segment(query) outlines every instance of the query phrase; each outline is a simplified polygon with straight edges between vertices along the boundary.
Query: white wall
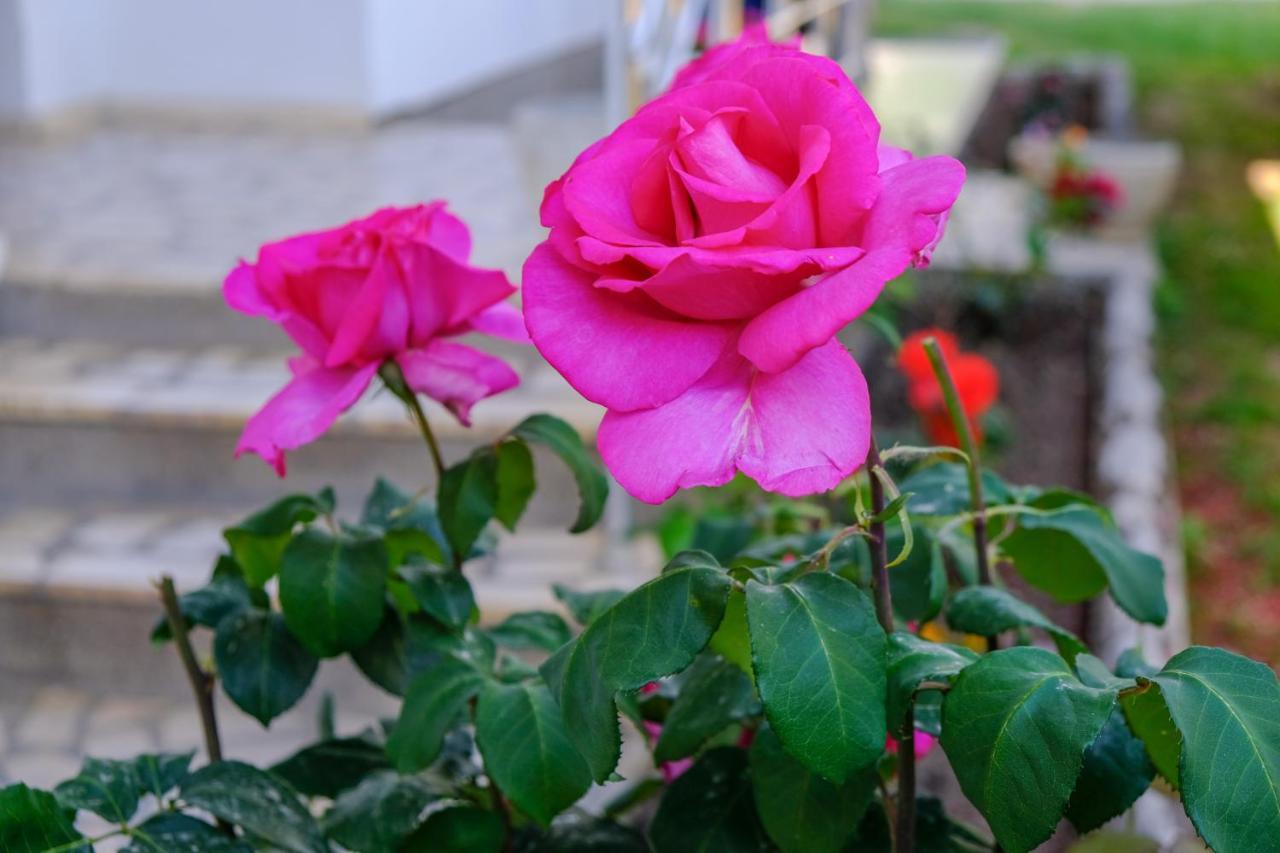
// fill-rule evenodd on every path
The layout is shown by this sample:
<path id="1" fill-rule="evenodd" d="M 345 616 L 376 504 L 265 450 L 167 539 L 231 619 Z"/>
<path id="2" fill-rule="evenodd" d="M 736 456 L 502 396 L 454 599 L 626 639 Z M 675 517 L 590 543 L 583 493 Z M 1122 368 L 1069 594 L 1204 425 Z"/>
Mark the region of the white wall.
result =
<path id="1" fill-rule="evenodd" d="M 184 109 L 255 108 L 282 106 L 320 107 L 372 117 L 437 100 L 498 76 L 600 39 L 610 0 L 0 0 L 0 115 L 17 111 L 38 118 L 87 103 Z"/>
<path id="2" fill-rule="evenodd" d="M 381 115 L 438 100 L 473 85 L 602 39 L 612 0 L 392 0 L 369 0 L 370 17 L 367 32 L 370 61 L 370 95 L 372 108 Z"/>

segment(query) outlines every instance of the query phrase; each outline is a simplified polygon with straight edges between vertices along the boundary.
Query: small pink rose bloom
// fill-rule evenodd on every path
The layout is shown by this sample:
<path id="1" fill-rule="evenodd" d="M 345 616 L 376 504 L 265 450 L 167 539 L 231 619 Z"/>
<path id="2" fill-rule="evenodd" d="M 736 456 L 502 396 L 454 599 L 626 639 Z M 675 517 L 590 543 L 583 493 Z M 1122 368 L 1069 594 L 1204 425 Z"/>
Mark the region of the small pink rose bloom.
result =
<path id="1" fill-rule="evenodd" d="M 564 176 L 547 187 L 540 215 L 551 234 L 529 257 L 523 270 L 526 325 L 536 346 L 581 394 L 607 408 L 597 439 L 604 461 L 624 488 L 643 501 L 659 503 L 681 488 L 724 484 L 740 470 L 771 491 L 798 496 L 830 489 L 864 462 L 869 443 L 870 413 L 866 383 L 857 365 L 834 335 L 873 303 L 885 283 L 913 264 L 925 265 L 963 182 L 964 168 L 952 157 L 913 158 L 909 152 L 879 144 L 879 123 L 837 63 L 754 37 L 709 52 L 680 74 L 673 88 L 580 155 Z"/>
<path id="2" fill-rule="evenodd" d="M 448 339 L 473 331 L 528 342 L 518 310 L 504 300 L 515 291 L 502 272 L 469 266 L 470 238 L 468 228 L 439 201 L 408 208 L 387 208 L 338 228 L 300 235 L 261 246 L 256 264 L 240 262 L 224 281 L 224 298 L 233 309 L 277 322 L 303 352 L 288 362 L 294 378 L 248 421 L 234 453 L 256 452 L 284 476 L 285 452 L 317 439 L 366 389 L 384 362 L 397 362 L 409 387 L 442 403 L 466 426 L 473 403 L 517 385 L 518 377 L 504 361 Z"/>

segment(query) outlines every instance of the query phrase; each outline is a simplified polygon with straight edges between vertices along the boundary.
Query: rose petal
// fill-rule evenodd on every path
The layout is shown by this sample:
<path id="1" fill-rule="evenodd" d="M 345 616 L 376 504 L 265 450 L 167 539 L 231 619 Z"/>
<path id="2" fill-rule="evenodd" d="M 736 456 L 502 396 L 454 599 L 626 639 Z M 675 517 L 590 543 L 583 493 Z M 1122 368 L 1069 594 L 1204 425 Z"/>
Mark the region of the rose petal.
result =
<path id="1" fill-rule="evenodd" d="M 282 478 L 285 473 L 285 451 L 294 449 L 315 440 L 329 428 L 341 413 L 354 404 L 367 388 L 378 368 L 378 364 L 374 363 L 362 367 L 330 369 L 319 367 L 297 375 L 275 395 L 248 421 L 234 451 L 237 457 L 246 452 L 255 452 L 271 465 Z"/>
<path id="2" fill-rule="evenodd" d="M 506 300 L 495 304 L 474 315 L 468 322 L 470 330 L 518 343 L 527 344 L 531 343 L 525 324 L 524 318 L 519 308 Z"/>
<path id="3" fill-rule="evenodd" d="M 749 269 L 731 268 L 701 263 L 689 255 L 682 255 L 642 283 L 643 292 L 670 310 L 691 318 L 711 321 L 750 318 L 794 292 L 805 278 L 817 269 L 802 267 L 789 273 L 765 275 Z"/>
<path id="4" fill-rule="evenodd" d="M 514 387 L 519 383 L 519 377 L 512 368 L 500 359 L 465 345 L 443 340 L 434 340 L 424 349 L 409 350 L 398 354 L 395 359 L 402 371 L 408 386 L 415 391 L 425 394 L 448 408 L 464 426 L 470 426 L 470 410 L 472 405 L 480 400 Z"/>
<path id="5" fill-rule="evenodd" d="M 906 248 L 891 247 L 874 250 L 843 270 L 828 274 L 824 279 L 767 309 L 748 323 L 739 342 L 739 351 L 760 369 L 771 372 L 786 370 L 808 352 L 830 340 L 842 327 L 865 311 L 876 299 L 885 283 L 903 272 L 909 264 L 911 255 Z"/>
<path id="6" fill-rule="evenodd" d="M 908 248 L 913 256 L 937 241 L 941 224 L 940 218 L 955 202 L 965 180 L 965 168 L 958 160 L 944 156 L 935 156 L 906 162 L 881 173 L 882 188 L 880 194 L 861 227 L 861 236 L 855 241 L 862 246 L 902 245 Z"/>
<path id="7" fill-rule="evenodd" d="M 660 504 L 681 488 L 722 485 L 740 469 L 766 489 L 795 497 L 831 489 L 865 460 L 870 434 L 870 411 L 866 384 L 855 362 L 837 341 L 812 351 L 790 370 L 779 374 L 762 374 L 731 350 L 684 394 L 665 405 L 644 411 L 607 413 L 598 432 L 598 446 L 606 464 L 620 484 L 641 501 Z"/>
<path id="8" fill-rule="evenodd" d="M 397 258 L 409 287 L 410 326 L 408 344 L 411 348 L 424 346 L 434 335 L 464 331 L 472 318 L 491 306 L 501 302 L 514 293 L 515 289 L 502 271 L 472 267 L 429 245 L 416 243 L 397 247 Z"/>
<path id="9" fill-rule="evenodd" d="M 538 350 L 584 396 L 607 407 L 624 411 L 661 405 L 680 395 L 714 364 L 734 332 L 729 325 L 693 322 L 669 313 L 641 293 L 618 294 L 592 287 L 593 275 L 565 262 L 546 241 L 530 255 L 523 269 L 525 323 Z"/>
<path id="10" fill-rule="evenodd" d="M 377 355 L 386 355 L 404 347 L 407 341 L 409 310 L 398 271 L 388 253 L 382 252 L 372 264 L 356 297 L 344 306 L 344 318 L 338 326 L 325 360 L 325 366 L 334 367 L 347 363 L 363 350 L 370 350 Z M 377 341 L 369 341 L 372 335 Z"/>

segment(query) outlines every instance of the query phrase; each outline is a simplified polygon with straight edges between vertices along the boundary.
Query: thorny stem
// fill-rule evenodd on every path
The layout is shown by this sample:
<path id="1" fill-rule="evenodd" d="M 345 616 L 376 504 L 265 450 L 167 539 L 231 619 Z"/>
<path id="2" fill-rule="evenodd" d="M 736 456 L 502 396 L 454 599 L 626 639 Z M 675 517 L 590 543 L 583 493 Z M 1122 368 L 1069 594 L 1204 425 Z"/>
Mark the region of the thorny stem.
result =
<path id="1" fill-rule="evenodd" d="M 915 850 L 916 797 L 916 762 L 914 728 L 914 698 L 907 703 L 907 710 L 903 726 L 906 736 L 898 741 L 898 776 L 895 851 L 910 853 Z"/>
<path id="2" fill-rule="evenodd" d="M 968 418 L 965 413 L 952 375 L 936 338 L 930 336 L 922 343 L 939 384 L 953 425 L 961 441 L 962 449 L 968 457 L 967 471 L 972 510 L 972 520 L 978 579 L 981 585 L 991 585 L 991 577 L 988 559 L 985 502 L 982 490 L 981 465 L 978 445 Z M 989 636 L 987 640 L 988 650 L 999 648 L 998 636 Z"/>
<path id="3" fill-rule="evenodd" d="M 869 539 L 874 600 L 877 618 L 886 635 L 894 632 L 894 626 L 891 595 L 887 567 L 887 548 L 884 520 L 871 522 Z M 880 516 L 885 507 L 885 495 L 883 485 L 873 471 L 882 464 L 874 438 L 872 437 L 866 466 L 870 475 L 871 513 L 873 518 Z"/>
<path id="4" fill-rule="evenodd" d="M 390 360 L 382 364 L 378 372 L 380 377 L 392 393 L 405 404 L 418 427 L 428 447 L 438 482 L 443 478 L 445 468 L 439 446 L 416 394 L 409 388 L 398 363 Z"/>
<path id="5" fill-rule="evenodd" d="M 206 750 L 210 763 L 222 761 L 222 748 L 216 720 L 214 700 L 214 677 L 199 664 L 190 641 L 185 618 L 182 614 L 173 579 L 168 575 L 162 575 L 158 585 L 161 600 L 174 641 L 194 695 L 201 722 Z M 234 830 L 228 822 L 218 819 L 218 825 L 225 833 L 234 834 Z"/>

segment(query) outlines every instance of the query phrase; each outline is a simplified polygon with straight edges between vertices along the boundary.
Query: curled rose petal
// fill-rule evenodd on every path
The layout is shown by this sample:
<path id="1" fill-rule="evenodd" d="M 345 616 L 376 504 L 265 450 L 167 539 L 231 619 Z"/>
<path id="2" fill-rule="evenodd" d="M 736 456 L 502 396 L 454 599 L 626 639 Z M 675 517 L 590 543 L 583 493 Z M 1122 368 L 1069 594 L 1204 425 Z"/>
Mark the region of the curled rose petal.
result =
<path id="1" fill-rule="evenodd" d="M 516 386 L 520 379 L 513 369 L 500 359 L 465 345 L 443 340 L 434 340 L 423 349 L 400 352 L 395 359 L 403 373 L 407 385 L 414 391 L 425 394 L 448 408 L 464 426 L 470 426 L 470 408 L 478 401 Z"/>

